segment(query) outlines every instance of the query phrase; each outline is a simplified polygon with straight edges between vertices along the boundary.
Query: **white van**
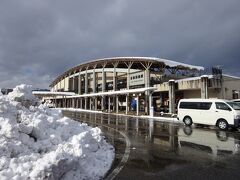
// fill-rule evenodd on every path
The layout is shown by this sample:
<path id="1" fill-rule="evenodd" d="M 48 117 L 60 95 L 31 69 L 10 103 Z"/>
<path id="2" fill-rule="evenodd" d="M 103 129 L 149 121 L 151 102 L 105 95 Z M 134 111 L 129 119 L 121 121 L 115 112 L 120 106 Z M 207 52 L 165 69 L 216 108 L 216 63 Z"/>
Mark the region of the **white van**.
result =
<path id="1" fill-rule="evenodd" d="M 193 124 L 192 123 L 208 125 L 214 125 L 218 127 L 219 129 L 223 130 L 227 130 L 229 126 L 238 127 L 240 126 L 240 107 L 237 103 L 218 99 L 182 99 L 179 101 L 178 108 L 178 120 L 180 120 L 184 122 L 186 126 L 190 126 Z"/>

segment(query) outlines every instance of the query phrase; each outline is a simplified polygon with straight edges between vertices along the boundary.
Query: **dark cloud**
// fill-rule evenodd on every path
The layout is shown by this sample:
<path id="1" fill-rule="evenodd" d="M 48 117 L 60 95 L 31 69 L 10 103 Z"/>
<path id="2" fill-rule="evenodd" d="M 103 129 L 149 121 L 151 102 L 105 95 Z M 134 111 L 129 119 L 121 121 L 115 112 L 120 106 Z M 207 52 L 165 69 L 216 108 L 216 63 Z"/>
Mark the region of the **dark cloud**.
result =
<path id="1" fill-rule="evenodd" d="M 225 72 L 234 75 L 240 76 L 239 64 L 240 53 L 239 49 L 240 45 L 240 13 L 239 9 L 240 5 L 240 0 L 204 0 L 200 1 L 188 0 L 174 0 L 170 1 L 156 0 L 147 1 L 143 0 L 109 0 L 101 1 L 97 0 L 91 1 L 35 0 L 31 1 L 25 0 L 20 1 L 16 0 L 2 0 L 0 3 L 0 87 L 12 87 L 20 83 L 27 83 L 39 87 L 46 88 L 53 79 L 67 69 L 86 60 L 105 57 L 118 56 L 153 56 L 208 67 L 215 65 L 219 65 L 223 67 Z"/>

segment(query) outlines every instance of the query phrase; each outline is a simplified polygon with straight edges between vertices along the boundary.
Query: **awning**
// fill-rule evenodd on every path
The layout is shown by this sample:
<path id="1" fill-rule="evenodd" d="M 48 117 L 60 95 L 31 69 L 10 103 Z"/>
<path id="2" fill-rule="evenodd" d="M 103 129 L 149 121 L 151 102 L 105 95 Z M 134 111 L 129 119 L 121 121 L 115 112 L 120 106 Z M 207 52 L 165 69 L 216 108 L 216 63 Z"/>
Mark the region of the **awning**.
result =
<path id="1" fill-rule="evenodd" d="M 90 97 L 105 96 L 110 96 L 117 95 L 128 94 L 139 93 L 147 91 L 153 91 L 157 89 L 158 88 L 152 87 L 147 87 L 149 88 L 144 88 L 130 89 L 126 90 L 114 91 L 102 92 L 98 93 L 94 93 L 79 95 L 69 96 L 65 98 L 77 98 Z"/>

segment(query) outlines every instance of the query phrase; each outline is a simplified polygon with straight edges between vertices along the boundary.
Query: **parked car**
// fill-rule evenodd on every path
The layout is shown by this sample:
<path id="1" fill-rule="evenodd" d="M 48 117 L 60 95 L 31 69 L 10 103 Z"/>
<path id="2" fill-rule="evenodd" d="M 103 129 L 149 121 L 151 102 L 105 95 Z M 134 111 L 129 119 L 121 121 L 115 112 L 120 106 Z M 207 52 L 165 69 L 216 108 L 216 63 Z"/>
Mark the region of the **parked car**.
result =
<path id="1" fill-rule="evenodd" d="M 235 102 L 228 101 L 217 99 L 181 99 L 178 105 L 178 116 L 177 114 L 178 119 L 184 122 L 186 126 L 191 126 L 193 123 L 207 125 L 214 125 L 218 127 L 218 128 L 222 130 L 226 130 L 231 126 L 236 128 L 240 127 L 240 105 Z"/>
<path id="2" fill-rule="evenodd" d="M 239 104 L 240 106 L 240 99 L 233 99 L 232 102 L 235 102 Z"/>

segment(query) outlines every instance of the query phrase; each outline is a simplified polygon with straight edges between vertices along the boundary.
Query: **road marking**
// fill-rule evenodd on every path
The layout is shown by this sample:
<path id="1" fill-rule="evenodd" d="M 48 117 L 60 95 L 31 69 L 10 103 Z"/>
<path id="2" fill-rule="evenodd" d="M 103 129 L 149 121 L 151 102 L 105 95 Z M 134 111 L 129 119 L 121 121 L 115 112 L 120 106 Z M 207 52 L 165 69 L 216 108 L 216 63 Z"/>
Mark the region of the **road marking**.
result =
<path id="1" fill-rule="evenodd" d="M 118 165 L 105 179 L 109 180 L 113 180 L 120 172 L 127 162 L 129 158 L 130 153 L 130 149 L 131 143 L 129 139 L 126 134 L 121 131 L 116 130 L 117 129 L 111 128 L 113 129 L 116 131 L 118 131 L 125 139 L 126 144 L 125 151 L 123 157 L 121 161 Z"/>

